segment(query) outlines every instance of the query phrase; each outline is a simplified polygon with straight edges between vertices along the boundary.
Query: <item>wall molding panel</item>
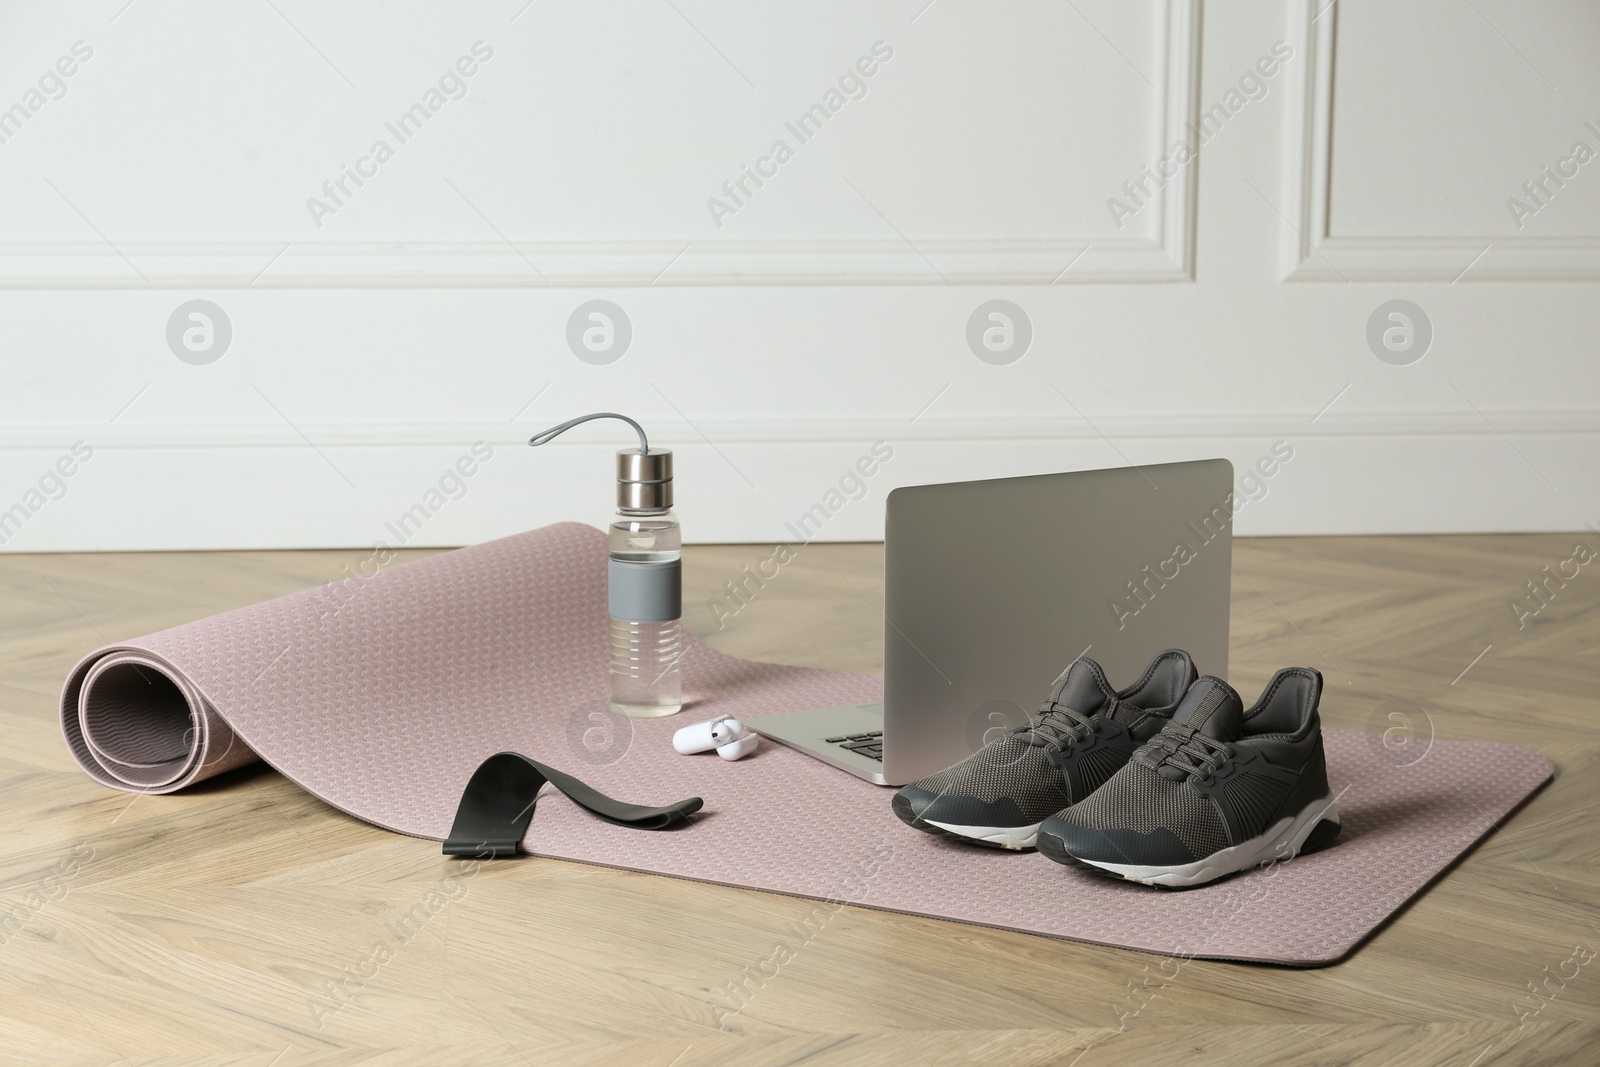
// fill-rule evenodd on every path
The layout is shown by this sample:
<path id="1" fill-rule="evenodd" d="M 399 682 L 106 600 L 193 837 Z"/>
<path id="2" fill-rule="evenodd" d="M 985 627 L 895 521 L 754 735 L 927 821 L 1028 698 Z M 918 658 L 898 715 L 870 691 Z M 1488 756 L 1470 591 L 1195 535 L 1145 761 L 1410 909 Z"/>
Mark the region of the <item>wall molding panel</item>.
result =
<path id="1" fill-rule="evenodd" d="M 1332 140 L 1338 5 L 1332 0 L 1296 0 L 1290 4 L 1290 39 L 1307 59 L 1298 76 L 1290 80 L 1284 148 L 1284 188 L 1288 195 L 1285 212 L 1290 224 L 1283 229 L 1280 253 L 1285 281 L 1600 281 L 1600 238 L 1476 237 L 1343 237 L 1330 233 L 1329 214 L 1332 173 Z"/>
<path id="2" fill-rule="evenodd" d="M 1033 240 L 826 240 L 579 242 L 336 242 L 156 243 L 92 241 L 0 244 L 0 289 L 471 288 L 697 286 L 913 285 L 1031 285 L 1193 281 L 1195 167 L 1185 167 L 1161 189 L 1155 202 L 1157 238 L 1062 237 Z M 1165 0 L 1161 30 L 1164 47 L 1154 119 L 1162 147 L 1187 137 L 1184 125 L 1197 115 L 1200 43 L 1200 0 Z"/>

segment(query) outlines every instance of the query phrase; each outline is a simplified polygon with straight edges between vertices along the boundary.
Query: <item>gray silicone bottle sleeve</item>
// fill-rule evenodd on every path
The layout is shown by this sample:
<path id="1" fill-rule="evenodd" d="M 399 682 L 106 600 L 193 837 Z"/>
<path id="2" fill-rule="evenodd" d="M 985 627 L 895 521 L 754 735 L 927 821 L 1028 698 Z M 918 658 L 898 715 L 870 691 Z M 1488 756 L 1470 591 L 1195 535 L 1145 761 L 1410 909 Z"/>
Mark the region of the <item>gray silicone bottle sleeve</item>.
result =
<path id="1" fill-rule="evenodd" d="M 642 562 L 621 561 L 613 558 L 608 560 L 608 607 L 611 618 L 633 622 L 664 622 L 681 618 L 681 560 Z"/>

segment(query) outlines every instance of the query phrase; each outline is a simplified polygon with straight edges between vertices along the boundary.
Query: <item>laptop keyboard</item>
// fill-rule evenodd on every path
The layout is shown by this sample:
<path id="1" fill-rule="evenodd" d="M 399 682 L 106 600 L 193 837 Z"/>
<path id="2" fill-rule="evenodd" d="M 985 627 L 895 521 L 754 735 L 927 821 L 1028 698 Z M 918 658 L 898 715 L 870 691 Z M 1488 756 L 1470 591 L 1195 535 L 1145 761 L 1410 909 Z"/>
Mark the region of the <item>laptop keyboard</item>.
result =
<path id="1" fill-rule="evenodd" d="M 876 732 L 865 733 L 825 738 L 826 743 L 836 744 L 845 749 L 882 763 L 882 731 Z"/>

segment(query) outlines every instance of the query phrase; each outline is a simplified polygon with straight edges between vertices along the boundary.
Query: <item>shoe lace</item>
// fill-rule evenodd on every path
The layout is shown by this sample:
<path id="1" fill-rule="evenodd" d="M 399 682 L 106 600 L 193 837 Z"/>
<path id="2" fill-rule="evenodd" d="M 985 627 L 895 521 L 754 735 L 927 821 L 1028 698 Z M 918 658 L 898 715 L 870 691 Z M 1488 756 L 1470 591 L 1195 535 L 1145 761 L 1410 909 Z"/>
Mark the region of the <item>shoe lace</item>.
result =
<path id="1" fill-rule="evenodd" d="M 1170 724 L 1148 744 L 1159 755 L 1155 762 L 1156 769 L 1170 765 L 1190 776 L 1197 776 L 1208 781 L 1232 754 L 1232 745 L 1218 741 L 1187 726 Z"/>
<path id="2" fill-rule="evenodd" d="M 1049 702 L 1040 708 L 1038 717 L 1012 731 L 1012 735 L 1021 737 L 1029 744 L 1036 747 L 1049 745 L 1058 748 L 1068 748 L 1087 739 L 1096 731 L 1095 716 L 1085 714 L 1065 705 Z M 1116 705 L 1114 699 L 1110 705 L 1099 713 L 1109 715 Z"/>

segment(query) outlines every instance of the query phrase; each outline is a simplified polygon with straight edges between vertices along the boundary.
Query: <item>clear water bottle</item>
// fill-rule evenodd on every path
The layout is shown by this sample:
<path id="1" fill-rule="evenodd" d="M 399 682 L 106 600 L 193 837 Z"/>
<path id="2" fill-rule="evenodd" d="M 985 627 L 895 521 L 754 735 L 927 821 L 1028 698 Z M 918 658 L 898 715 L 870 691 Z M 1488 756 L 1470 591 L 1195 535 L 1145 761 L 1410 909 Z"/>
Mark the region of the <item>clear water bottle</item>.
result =
<path id="1" fill-rule="evenodd" d="M 530 445 L 543 445 L 574 425 L 597 418 L 617 418 L 630 424 L 639 435 L 639 448 L 619 450 L 616 463 L 618 513 L 609 525 L 608 604 L 610 619 L 610 700 L 613 711 L 635 717 L 659 717 L 677 713 L 682 707 L 681 532 L 673 511 L 673 467 L 671 450 L 650 448 L 643 429 L 632 419 L 612 413 L 597 413 L 565 422 L 530 439 Z"/>
<path id="2" fill-rule="evenodd" d="M 671 714 L 683 706 L 683 642 L 681 576 L 682 543 L 676 518 L 668 508 L 648 511 L 622 510 L 611 522 L 611 558 L 608 569 L 611 609 L 611 710 L 643 718 Z"/>

